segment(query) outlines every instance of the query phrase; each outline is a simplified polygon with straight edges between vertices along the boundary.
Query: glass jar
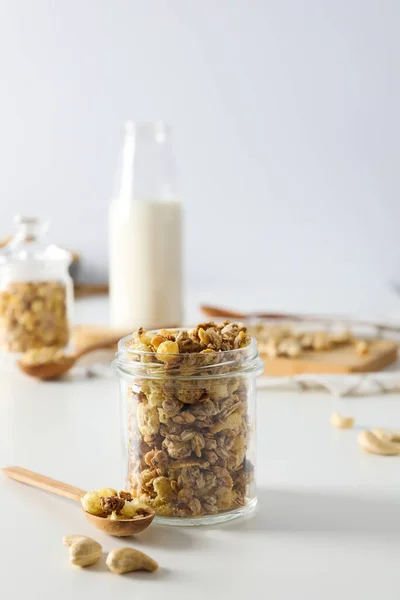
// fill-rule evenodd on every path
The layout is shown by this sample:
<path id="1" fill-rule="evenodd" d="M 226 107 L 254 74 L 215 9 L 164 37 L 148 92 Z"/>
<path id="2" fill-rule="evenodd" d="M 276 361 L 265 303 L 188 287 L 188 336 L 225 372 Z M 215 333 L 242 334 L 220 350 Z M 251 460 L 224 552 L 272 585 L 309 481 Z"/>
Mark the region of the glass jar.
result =
<path id="1" fill-rule="evenodd" d="M 255 378 L 264 369 L 254 340 L 244 348 L 229 351 L 164 355 L 162 363 L 152 352 L 141 352 L 128 347 L 131 335 L 120 340 L 114 367 L 120 380 L 124 474 L 124 487 L 156 512 L 157 520 L 163 524 L 184 525 L 198 525 L 229 520 L 247 513 L 256 506 L 255 472 Z"/>
<path id="2" fill-rule="evenodd" d="M 0 253 L 0 347 L 4 352 L 19 353 L 36 348 L 48 347 L 63 348 L 68 345 L 70 333 L 70 321 L 73 298 L 73 284 L 68 270 L 72 257 L 69 253 L 53 245 L 44 246 L 40 240 L 47 226 L 34 218 L 16 217 L 17 231 Z"/>

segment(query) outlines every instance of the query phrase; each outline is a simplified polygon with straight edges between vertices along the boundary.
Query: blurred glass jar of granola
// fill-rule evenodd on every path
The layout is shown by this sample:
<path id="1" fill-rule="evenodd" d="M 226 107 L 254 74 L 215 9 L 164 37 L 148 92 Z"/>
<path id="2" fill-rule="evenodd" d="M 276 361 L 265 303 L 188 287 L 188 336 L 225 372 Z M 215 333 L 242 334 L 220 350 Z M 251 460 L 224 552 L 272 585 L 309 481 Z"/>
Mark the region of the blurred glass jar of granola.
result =
<path id="1" fill-rule="evenodd" d="M 154 511 L 159 522 L 177 525 L 199 525 L 232 519 L 248 513 L 256 504 L 255 471 L 255 378 L 264 368 L 254 341 L 240 324 L 227 322 L 217 325 L 211 322 L 198 325 L 192 330 L 166 330 L 147 332 L 143 329 L 121 340 L 114 366 L 119 376 L 122 407 L 122 432 L 124 455 L 124 487 Z"/>
<path id="2" fill-rule="evenodd" d="M 14 353 L 22 353 L 32 349 L 46 347 L 63 348 L 68 345 L 70 333 L 70 321 L 73 298 L 73 284 L 68 270 L 72 258 L 70 254 L 54 245 L 47 245 L 41 240 L 48 227 L 37 219 L 31 218 L 15 217 L 16 232 L 0 253 L 0 346 L 3 351 Z"/>

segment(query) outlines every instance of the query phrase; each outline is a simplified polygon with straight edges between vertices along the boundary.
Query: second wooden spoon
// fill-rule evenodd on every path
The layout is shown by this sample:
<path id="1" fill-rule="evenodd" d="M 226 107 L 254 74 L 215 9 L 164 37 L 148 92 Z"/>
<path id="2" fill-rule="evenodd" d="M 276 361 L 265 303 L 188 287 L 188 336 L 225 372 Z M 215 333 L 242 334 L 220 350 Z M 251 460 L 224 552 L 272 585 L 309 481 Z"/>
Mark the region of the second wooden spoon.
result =
<path id="1" fill-rule="evenodd" d="M 55 380 L 67 373 L 81 357 L 91 352 L 112 347 L 117 344 L 120 338 L 119 337 L 114 339 L 109 338 L 102 341 L 98 341 L 83 348 L 74 354 L 65 354 L 62 361 L 47 361 L 43 363 L 32 364 L 26 363 L 21 360 L 18 363 L 19 369 L 28 375 L 41 380 Z"/>

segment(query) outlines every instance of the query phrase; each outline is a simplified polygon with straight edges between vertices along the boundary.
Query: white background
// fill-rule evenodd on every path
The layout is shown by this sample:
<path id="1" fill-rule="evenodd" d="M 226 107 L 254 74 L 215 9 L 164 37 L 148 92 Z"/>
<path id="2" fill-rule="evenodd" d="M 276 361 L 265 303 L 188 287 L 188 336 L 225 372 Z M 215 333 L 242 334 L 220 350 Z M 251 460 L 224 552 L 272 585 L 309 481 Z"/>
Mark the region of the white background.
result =
<path id="1" fill-rule="evenodd" d="M 400 134 L 399 101 L 400 2 L 389 0 L 0 0 L 0 236 L 9 233 L 13 213 L 20 212 L 52 217 L 52 240 L 84 253 L 83 277 L 100 280 L 107 276 L 107 206 L 112 189 L 123 120 L 165 118 L 174 126 L 183 200 L 186 206 L 186 264 L 188 285 L 216 286 L 241 285 L 248 290 L 295 281 L 294 291 L 304 285 L 324 288 L 353 285 L 384 286 L 400 270 L 398 234 L 400 219 L 398 151 Z"/>

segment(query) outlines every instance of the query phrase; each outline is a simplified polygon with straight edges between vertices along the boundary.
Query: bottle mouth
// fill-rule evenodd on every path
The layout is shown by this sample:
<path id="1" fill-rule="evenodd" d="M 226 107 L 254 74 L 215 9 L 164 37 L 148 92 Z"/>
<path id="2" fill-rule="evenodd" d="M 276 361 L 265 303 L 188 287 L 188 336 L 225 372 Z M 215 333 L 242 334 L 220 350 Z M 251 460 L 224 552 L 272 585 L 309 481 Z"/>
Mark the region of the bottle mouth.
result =
<path id="1" fill-rule="evenodd" d="M 231 375 L 258 374 L 262 372 L 264 365 L 259 355 L 254 337 L 246 347 L 232 350 L 205 353 L 201 352 L 174 354 L 163 354 L 162 359 L 154 352 L 148 352 L 134 349 L 128 345 L 133 336 L 129 335 L 122 338 L 118 344 L 118 350 L 113 365 L 114 370 L 120 375 L 137 376 L 148 378 L 186 379 L 223 378 Z M 149 333 L 157 334 L 157 331 L 150 331 Z"/>
<path id="2" fill-rule="evenodd" d="M 138 121 L 128 120 L 125 122 L 124 129 L 125 135 L 134 137 L 136 134 L 141 135 L 141 134 L 151 136 L 155 139 L 156 142 L 161 143 L 165 142 L 168 136 L 170 136 L 172 131 L 170 126 L 165 120 L 145 121 Z"/>

